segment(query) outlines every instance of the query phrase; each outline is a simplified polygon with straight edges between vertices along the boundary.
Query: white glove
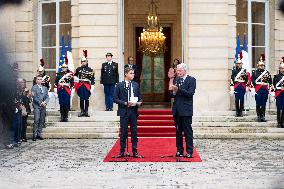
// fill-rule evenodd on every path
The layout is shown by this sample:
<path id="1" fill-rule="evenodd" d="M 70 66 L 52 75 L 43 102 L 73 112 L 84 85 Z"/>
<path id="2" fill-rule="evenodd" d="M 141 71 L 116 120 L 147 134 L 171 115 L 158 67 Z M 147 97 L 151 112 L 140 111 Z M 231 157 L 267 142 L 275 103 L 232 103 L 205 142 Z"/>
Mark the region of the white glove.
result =
<path id="1" fill-rule="evenodd" d="M 255 88 L 251 88 L 251 92 L 252 96 L 254 96 L 258 93 L 255 92 Z"/>
<path id="2" fill-rule="evenodd" d="M 79 78 L 76 76 L 74 76 L 74 82 L 78 83 L 79 82 Z"/>
<path id="3" fill-rule="evenodd" d="M 90 91 L 92 95 L 94 91 L 94 85 L 91 85 L 91 88 Z"/>
<path id="4" fill-rule="evenodd" d="M 232 97 L 235 93 L 235 91 L 234 90 L 230 90 L 230 92 L 229 92 Z"/>
<path id="5" fill-rule="evenodd" d="M 270 95 L 271 97 L 275 97 L 275 92 L 271 92 Z"/>
<path id="6" fill-rule="evenodd" d="M 18 113 L 18 108 L 16 108 L 15 111 L 15 113 Z"/>
<path id="7" fill-rule="evenodd" d="M 74 96 L 75 92 L 75 91 L 74 87 L 71 91 L 71 96 Z"/>
<path id="8" fill-rule="evenodd" d="M 57 93 L 57 88 L 54 88 L 54 93 Z"/>

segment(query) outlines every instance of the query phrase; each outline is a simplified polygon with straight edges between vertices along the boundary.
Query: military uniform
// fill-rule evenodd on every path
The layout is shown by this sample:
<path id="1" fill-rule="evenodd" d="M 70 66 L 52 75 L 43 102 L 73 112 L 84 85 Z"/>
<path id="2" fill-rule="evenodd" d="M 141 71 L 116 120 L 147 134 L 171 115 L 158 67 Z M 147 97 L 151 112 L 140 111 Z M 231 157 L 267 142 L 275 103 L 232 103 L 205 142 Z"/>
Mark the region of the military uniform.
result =
<path id="1" fill-rule="evenodd" d="M 229 86 L 233 87 L 235 96 L 235 101 L 236 115 L 237 117 L 242 116 L 243 116 L 242 112 L 244 109 L 244 96 L 246 92 L 246 88 L 249 84 L 250 80 L 250 74 L 245 70 L 247 69 L 239 68 L 235 68 L 232 70 L 231 81 L 231 85 Z"/>
<path id="2" fill-rule="evenodd" d="M 113 109 L 113 98 L 114 94 L 115 86 L 119 81 L 118 64 L 118 63 L 112 61 L 110 62 L 106 62 L 102 64 L 101 71 L 101 79 L 100 83 L 104 85 L 105 101 L 106 110 L 108 111 L 112 111 Z M 112 56 L 112 54 L 111 53 L 107 53 L 106 56 Z"/>
<path id="3" fill-rule="evenodd" d="M 279 129 L 284 127 L 284 75 L 283 71 L 279 71 L 279 74 L 275 75 L 273 79 L 273 84 L 275 95 L 276 100 L 277 114 L 277 121 Z M 283 69 L 284 67 L 284 57 L 282 57 L 282 59 L 280 63 L 279 69 Z"/>
<path id="4" fill-rule="evenodd" d="M 48 90 L 49 92 L 51 88 L 50 77 L 51 76 L 46 75 L 46 73 L 44 69 L 44 67 L 45 63 L 43 59 L 40 59 L 40 64 L 38 68 L 38 72 L 42 72 L 43 73 L 38 73 L 38 75 L 42 77 L 42 86 L 45 86 Z M 34 77 L 33 81 L 33 85 L 36 85 L 36 77 Z"/>
<path id="5" fill-rule="evenodd" d="M 56 74 L 56 78 L 54 86 L 58 89 L 57 90 L 59 100 L 61 117 L 61 121 L 65 122 L 68 121 L 68 114 L 70 107 L 70 98 L 72 89 L 74 86 L 74 80 L 72 72 L 70 72 L 69 70 L 66 72 L 61 72 Z"/>
<path id="6" fill-rule="evenodd" d="M 95 80 L 94 73 L 92 69 L 86 65 L 87 66 L 82 66 L 77 68 L 75 72 L 75 76 L 77 76 L 80 82 L 76 83 L 75 88 L 79 97 L 80 97 L 80 104 L 81 112 L 80 116 L 88 116 L 89 98 L 91 94 L 91 86 L 95 84 Z"/>
<path id="7" fill-rule="evenodd" d="M 256 109 L 257 113 L 258 121 L 265 122 L 266 120 L 265 121 L 266 102 L 267 102 L 270 89 L 270 88 L 272 84 L 272 78 L 270 74 L 267 70 L 258 68 L 258 69 L 252 72 L 252 84 L 256 93 L 255 95 L 256 105 Z M 263 66 L 264 64 L 263 62 L 264 58 L 261 58 L 259 64 L 261 63 Z"/>

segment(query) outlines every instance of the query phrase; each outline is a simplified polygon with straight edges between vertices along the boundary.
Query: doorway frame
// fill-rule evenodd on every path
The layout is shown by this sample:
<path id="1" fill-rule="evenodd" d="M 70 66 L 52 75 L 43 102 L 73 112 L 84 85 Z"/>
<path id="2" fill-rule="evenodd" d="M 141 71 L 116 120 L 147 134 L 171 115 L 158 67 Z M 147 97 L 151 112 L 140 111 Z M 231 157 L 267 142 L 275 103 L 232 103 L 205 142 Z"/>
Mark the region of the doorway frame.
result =
<path id="1" fill-rule="evenodd" d="M 125 29 L 124 19 L 125 19 L 124 15 L 125 9 L 125 0 L 118 0 L 119 5 L 118 8 L 118 15 L 119 13 L 118 20 L 119 27 L 118 32 L 118 51 L 119 55 L 118 56 L 121 63 L 119 69 L 120 73 L 124 73 L 124 60 L 125 46 L 124 41 Z M 188 58 L 188 51 L 187 44 L 188 46 L 187 37 L 188 29 L 187 18 L 188 8 L 187 10 L 188 4 L 186 0 L 181 0 L 181 9 L 182 7 L 181 16 L 181 20 L 182 40 L 182 62 L 187 64 Z M 124 79 L 122 78 L 123 74 L 120 74 L 120 80 Z"/>

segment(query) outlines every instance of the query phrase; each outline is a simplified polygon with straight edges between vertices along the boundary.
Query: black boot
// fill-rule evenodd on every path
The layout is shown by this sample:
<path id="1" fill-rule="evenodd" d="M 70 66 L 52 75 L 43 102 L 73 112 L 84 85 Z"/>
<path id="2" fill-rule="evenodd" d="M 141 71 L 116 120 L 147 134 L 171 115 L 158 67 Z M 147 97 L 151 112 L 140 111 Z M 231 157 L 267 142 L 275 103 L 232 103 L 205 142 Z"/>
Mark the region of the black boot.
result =
<path id="1" fill-rule="evenodd" d="M 266 122 L 265 116 L 266 106 L 262 106 L 261 111 L 261 120 L 262 122 Z"/>
<path id="2" fill-rule="evenodd" d="M 240 110 L 239 105 L 239 101 L 235 101 L 236 117 L 239 117 L 239 112 Z"/>
<path id="3" fill-rule="evenodd" d="M 68 122 L 68 117 L 69 107 L 65 107 L 64 117 L 65 119 L 64 118 L 65 122 Z"/>
<path id="4" fill-rule="evenodd" d="M 257 121 L 260 122 L 261 122 L 261 117 L 260 106 L 258 105 L 256 105 Z"/>
<path id="5" fill-rule="evenodd" d="M 62 106 L 60 106 L 60 113 L 61 117 L 60 122 L 63 122 L 64 120 L 64 115 Z"/>
<path id="6" fill-rule="evenodd" d="M 78 117 L 83 117 L 84 115 L 84 100 L 80 100 L 80 106 L 81 112 Z"/>
<path id="7" fill-rule="evenodd" d="M 85 106 L 84 113 L 85 117 L 90 117 L 88 113 L 89 101 L 90 100 L 86 100 L 85 102 Z"/>
<path id="8" fill-rule="evenodd" d="M 280 118 L 282 118 L 280 109 L 277 109 L 277 127 L 280 128 L 281 127 L 282 119 Z"/>
<path id="9" fill-rule="evenodd" d="M 280 124 L 280 128 L 284 128 L 284 112 L 282 109 L 281 111 Z"/>
<path id="10" fill-rule="evenodd" d="M 243 117 L 244 103 L 243 101 L 240 101 L 240 106 L 239 113 L 240 117 Z"/>

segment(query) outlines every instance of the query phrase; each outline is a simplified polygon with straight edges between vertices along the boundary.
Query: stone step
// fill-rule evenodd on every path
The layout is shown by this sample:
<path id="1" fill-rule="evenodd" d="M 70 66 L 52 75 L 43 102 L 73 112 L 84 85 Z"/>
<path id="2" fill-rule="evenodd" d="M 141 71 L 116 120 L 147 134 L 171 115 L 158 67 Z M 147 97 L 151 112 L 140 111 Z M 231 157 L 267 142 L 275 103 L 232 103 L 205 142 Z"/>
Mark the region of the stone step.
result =
<path id="1" fill-rule="evenodd" d="M 194 138 L 197 139 L 260 139 L 279 140 L 284 140 L 284 133 L 232 133 L 200 133 L 194 132 Z M 101 138 L 115 139 L 119 138 L 118 134 L 116 133 L 43 133 L 43 137 L 47 139 L 103 139 Z M 175 134 L 169 134 L 165 133 L 162 135 L 159 136 L 161 137 L 175 137 Z M 32 134 L 28 132 L 27 137 L 30 139 L 32 136 Z M 139 137 L 139 134 L 137 138 L 145 138 L 145 136 L 143 137 Z M 151 135 L 146 135 L 146 137 L 151 137 Z"/>
<path id="2" fill-rule="evenodd" d="M 43 133 L 43 137 L 46 139 L 116 139 L 118 138 L 118 134 L 116 133 Z M 32 137 L 32 133 L 27 133 L 27 137 L 30 139 Z"/>
<path id="3" fill-rule="evenodd" d="M 194 122 L 192 123 L 192 127 L 277 127 L 277 122 L 275 121 L 269 121 L 267 122 Z M 120 125 L 119 121 L 104 121 L 82 122 L 76 121 L 78 122 L 73 122 L 69 121 L 71 122 L 47 122 L 46 125 L 48 127 L 99 127 L 119 127 Z M 162 127 L 160 128 L 169 127 L 174 127 L 174 125 L 167 125 L 169 126 L 163 125 L 153 125 L 147 124 L 149 125 L 138 125 L 138 127 Z M 28 123 L 29 126 L 32 126 L 33 122 L 32 120 L 29 120 Z"/>
<path id="4" fill-rule="evenodd" d="M 69 122 L 101 122 L 116 122 L 120 120 L 121 119 L 117 116 L 95 116 L 87 117 L 69 116 L 68 121 L 69 119 Z M 60 116 L 47 116 L 46 118 L 46 122 L 60 122 Z M 28 120 L 33 121 L 34 117 L 35 116 L 31 115 L 28 118 Z"/>
<path id="5" fill-rule="evenodd" d="M 92 116 L 117 116 L 117 111 L 95 111 L 89 110 L 89 114 Z M 60 112 L 57 110 L 47 110 L 47 116 L 60 116 Z M 69 115 L 70 114 L 73 116 L 78 116 L 80 112 L 81 111 L 69 111 Z"/>
<path id="6" fill-rule="evenodd" d="M 43 128 L 43 132 L 46 133 L 119 133 L 119 127 L 84 127 L 68 127 L 64 126 L 66 127 L 49 127 Z M 28 133 L 32 133 L 32 127 L 28 127 L 27 130 Z"/>
<path id="7" fill-rule="evenodd" d="M 256 116 L 255 115 L 251 115 L 249 116 L 240 117 L 230 116 L 193 116 L 193 122 L 256 122 L 257 120 Z M 119 121 L 119 116 L 97 116 L 99 115 L 88 117 L 84 117 L 72 116 L 73 115 L 69 116 L 69 121 L 72 122 L 85 122 L 106 121 Z M 148 121 L 153 121 L 157 120 L 166 121 L 172 121 L 174 117 L 170 116 L 159 116 L 162 118 L 158 119 L 155 115 L 151 120 L 151 116 L 147 116 L 144 120 L 142 115 L 140 118 L 139 116 L 139 120 Z M 59 122 L 60 120 L 60 116 L 47 116 L 46 119 L 47 122 Z M 270 115 L 266 116 L 266 121 L 276 121 L 276 115 Z M 35 116 L 31 115 L 28 118 L 29 121 L 33 121 L 34 117 Z"/>

